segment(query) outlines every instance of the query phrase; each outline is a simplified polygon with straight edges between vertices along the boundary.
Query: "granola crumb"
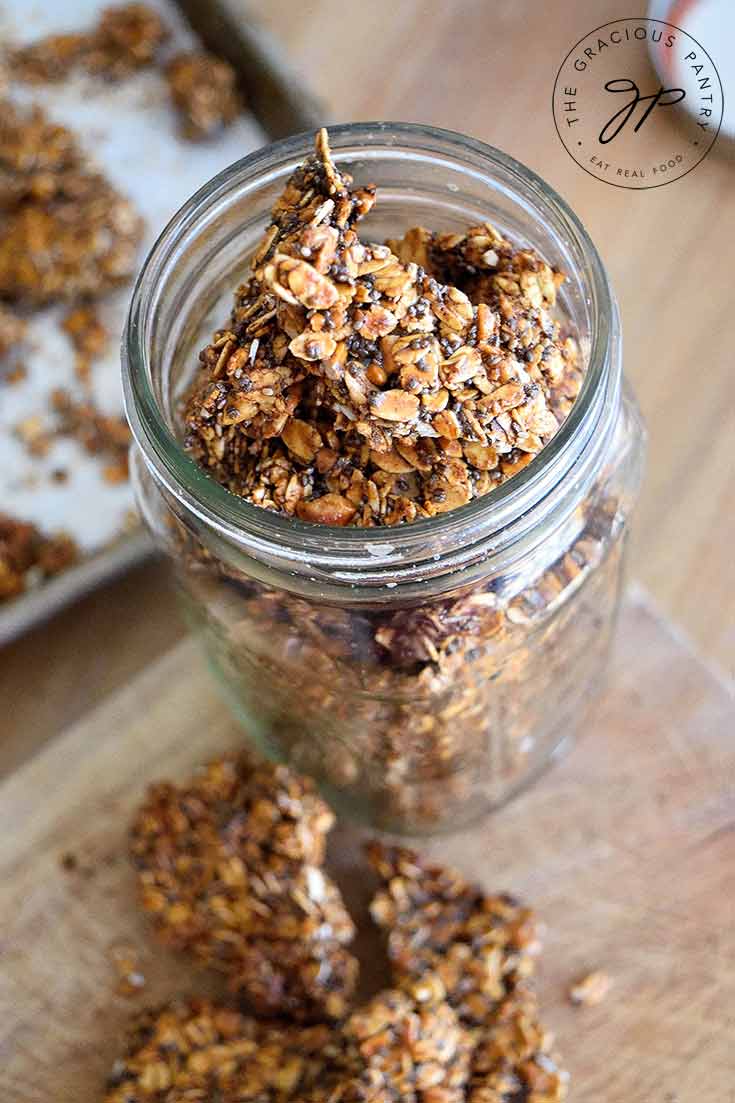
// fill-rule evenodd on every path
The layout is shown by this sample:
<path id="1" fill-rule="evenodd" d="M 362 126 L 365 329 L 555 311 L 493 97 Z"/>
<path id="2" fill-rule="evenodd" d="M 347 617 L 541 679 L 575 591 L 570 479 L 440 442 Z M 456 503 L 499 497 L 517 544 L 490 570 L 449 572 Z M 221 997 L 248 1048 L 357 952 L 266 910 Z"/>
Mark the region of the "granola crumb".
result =
<path id="1" fill-rule="evenodd" d="M 242 993 L 259 1014 L 286 1014 L 304 1019 L 344 1017 L 357 980 L 357 961 L 347 948 L 355 933 L 338 888 L 322 870 L 326 838 L 335 818 L 307 780 L 296 776 L 284 766 L 254 765 L 249 759 L 226 757 L 212 761 L 182 787 L 164 781 L 152 787 L 132 826 L 131 845 L 133 861 L 138 873 L 140 900 L 162 941 L 227 974 L 233 990 Z"/>
<path id="2" fill-rule="evenodd" d="M 602 970 L 595 970 L 586 974 L 571 985 L 568 991 L 568 998 L 571 1003 L 578 1006 L 595 1006 L 603 1002 L 607 996 L 613 983 L 609 974 Z"/>
<path id="3" fill-rule="evenodd" d="M 172 102 L 178 114 L 181 134 L 190 141 L 199 141 L 212 137 L 227 126 L 242 113 L 244 105 L 237 88 L 237 77 L 234 69 L 227 61 L 202 51 L 176 54 L 167 64 L 165 73 Z"/>
<path id="4" fill-rule="evenodd" d="M 140 954 L 136 947 L 124 942 L 112 943 L 109 949 L 109 958 L 116 977 L 115 991 L 119 995 L 126 998 L 139 997 L 146 985 L 146 979 L 141 967 Z"/>

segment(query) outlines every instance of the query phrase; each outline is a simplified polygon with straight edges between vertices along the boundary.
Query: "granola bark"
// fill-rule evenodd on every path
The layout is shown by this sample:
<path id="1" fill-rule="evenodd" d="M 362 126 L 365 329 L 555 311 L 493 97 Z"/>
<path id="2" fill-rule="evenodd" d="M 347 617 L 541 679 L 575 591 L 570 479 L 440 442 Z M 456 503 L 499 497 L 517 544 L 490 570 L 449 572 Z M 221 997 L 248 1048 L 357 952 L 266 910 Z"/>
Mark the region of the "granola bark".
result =
<path id="1" fill-rule="evenodd" d="M 339 1062 L 342 1070 L 333 1096 L 345 1103 L 358 1103 L 368 1100 L 414 1103 L 464 1103 L 470 1071 L 471 1037 L 446 1001 L 444 989 L 437 977 L 427 974 L 421 980 L 380 993 L 350 1016 L 343 1027 L 344 1049 Z"/>
<path id="2" fill-rule="evenodd" d="M 309 783 L 281 766 L 253 766 L 245 757 L 214 760 L 182 788 L 165 782 L 153 786 L 132 827 L 131 852 L 138 872 L 141 902 L 163 941 L 228 974 L 232 988 L 244 994 L 258 1014 L 286 1014 L 299 1018 L 343 1017 L 357 980 L 357 961 L 345 946 L 353 939 L 354 927 L 337 887 L 322 870 L 326 837 L 334 816 Z"/>
<path id="3" fill-rule="evenodd" d="M 520 988 L 503 1000 L 494 1012 L 491 1021 L 481 1030 L 475 1032 L 476 1040 L 472 1055 L 469 1085 L 466 1097 L 467 1103 L 519 1103 L 527 1100 L 531 1103 L 563 1103 L 567 1096 L 569 1075 L 560 1065 L 554 1049 L 553 1035 L 543 1026 L 539 1018 L 536 996 L 527 988 Z"/>
<path id="4" fill-rule="evenodd" d="M 384 884 L 371 902 L 371 918 L 386 932 L 388 953 L 394 977 L 403 984 L 434 976 L 470 1037 L 469 1079 L 465 1098 L 468 1103 L 512 1103 L 529 1098 L 538 1103 L 558 1103 L 565 1098 L 568 1076 L 559 1066 L 551 1034 L 539 1020 L 537 999 L 528 985 L 540 947 L 533 913 L 506 895 L 489 895 L 450 868 L 429 864 L 408 848 L 390 846 L 374 841 L 367 846 L 368 859 Z"/>
<path id="5" fill-rule="evenodd" d="M 367 847 L 368 859 L 384 885 L 371 902 L 371 917 L 386 932 L 388 954 L 395 977 L 419 979 L 428 971 L 436 973 L 446 990 L 447 998 L 465 1024 L 476 1025 L 486 1024 L 502 1001 L 532 974 L 539 947 L 537 928 L 532 912 L 507 895 L 488 896 L 480 887 L 468 883 L 456 870 L 424 862 L 413 850 L 372 842 Z"/>
<path id="6" fill-rule="evenodd" d="M 134 1020 L 123 1057 L 116 1061 L 109 1079 L 104 1103 L 212 1103 L 283 1103 L 321 1096 L 316 1091 L 339 1048 L 331 1025 L 300 1026 L 280 1021 L 258 1021 L 228 1007 L 205 1000 L 181 1001 L 145 1012 Z"/>
<path id="7" fill-rule="evenodd" d="M 531 251 L 517 252 L 505 241 L 517 279 L 497 273 L 493 294 L 475 304 L 459 287 L 442 283 L 414 259 L 405 262 L 386 245 L 362 243 L 354 229 L 377 199 L 373 187 L 353 188 L 351 178 L 333 165 L 325 131 L 319 132 L 315 154 L 296 170 L 272 211 L 272 221 L 252 261 L 252 276 L 237 292 L 231 322 L 200 355 L 202 367 L 185 410 L 186 445 L 195 459 L 228 489 L 262 506 L 310 521 L 334 525 L 386 525 L 445 512 L 488 492 L 526 464 L 557 431 L 559 422 L 552 408 L 551 382 L 554 371 L 571 371 L 578 361 L 575 342 L 562 339 L 550 312 L 561 277 Z"/>

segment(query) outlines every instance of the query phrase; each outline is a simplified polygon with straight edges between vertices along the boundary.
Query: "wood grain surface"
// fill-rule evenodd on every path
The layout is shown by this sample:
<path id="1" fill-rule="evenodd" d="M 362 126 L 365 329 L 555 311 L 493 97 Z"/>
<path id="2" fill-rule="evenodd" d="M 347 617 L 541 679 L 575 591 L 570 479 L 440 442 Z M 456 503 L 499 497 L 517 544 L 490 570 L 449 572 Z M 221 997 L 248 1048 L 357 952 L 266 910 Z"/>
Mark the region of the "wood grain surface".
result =
<path id="1" fill-rule="evenodd" d="M 581 744 L 522 797 L 477 829 L 426 847 L 433 855 L 455 863 L 489 888 L 511 890 L 534 904 L 547 928 L 539 980 L 543 1005 L 572 1075 L 571 1100 L 598 1100 L 602 1103 L 730 1103 L 735 1082 L 735 892 L 735 758 L 733 702 L 723 687 L 639 597 L 626 605 L 608 691 L 589 723 Z M 0 1099 L 14 1103 L 88 1103 L 100 1097 L 102 1083 L 121 1044 L 123 1025 L 136 1006 L 176 993 L 213 990 L 210 978 L 152 942 L 134 903 L 134 882 L 126 857 L 126 827 L 147 783 L 163 775 L 181 779 L 204 757 L 238 744 L 238 735 L 192 643 L 182 644 L 6 780 L 0 792 Z M 341 828 L 332 840 L 330 864 L 357 918 L 364 926 L 370 885 L 359 856 L 357 831 Z M 138 947 L 148 985 L 135 1001 L 116 995 L 110 951 L 121 942 Z M 571 1008 L 565 995 L 570 982 L 593 967 L 607 970 L 615 982 L 606 1002 L 595 1008 Z M 367 992 L 385 982 L 385 962 L 376 936 L 367 931 L 359 946 Z M 60 864 L 71 853 L 78 865 L 71 873 Z"/>
<path id="2" fill-rule="evenodd" d="M 573 43 L 596 25 L 637 10 L 610 0 L 374 0 L 369 4 L 336 0 L 241 0 L 244 13 L 253 13 L 279 38 L 297 71 L 329 104 L 332 119 L 396 118 L 427 122 L 467 132 L 502 148 L 528 164 L 556 187 L 583 219 L 607 263 L 621 303 L 625 336 L 625 361 L 648 423 L 650 444 L 647 478 L 634 529 L 630 573 L 646 583 L 664 610 L 691 636 L 705 656 L 732 672 L 735 653 L 735 487 L 733 465 L 735 422 L 732 382 L 733 311 L 731 266 L 735 243 L 734 163 L 722 142 L 694 172 L 671 185 L 648 192 L 620 191 L 587 176 L 560 147 L 551 116 L 551 91 L 558 66 Z M 0 720 L 0 772 L 13 766 L 181 636 L 182 630 L 160 565 L 150 565 L 111 586 L 5 650 L 0 663 L 0 697 L 15 704 Z M 714 55 L 728 46 L 723 42 L 706 44 Z"/>

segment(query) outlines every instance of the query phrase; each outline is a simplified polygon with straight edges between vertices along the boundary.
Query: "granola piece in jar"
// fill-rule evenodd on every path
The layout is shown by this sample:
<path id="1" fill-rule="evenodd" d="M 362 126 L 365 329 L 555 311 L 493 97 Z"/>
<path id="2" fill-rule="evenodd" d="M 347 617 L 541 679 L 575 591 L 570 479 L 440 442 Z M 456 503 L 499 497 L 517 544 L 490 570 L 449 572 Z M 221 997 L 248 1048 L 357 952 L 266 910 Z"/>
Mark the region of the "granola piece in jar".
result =
<path id="1" fill-rule="evenodd" d="M 246 759 L 224 758 L 213 761 L 183 787 L 164 782 L 152 787 L 133 824 L 131 850 L 138 873 L 141 903 L 163 941 L 226 973 L 234 990 L 240 991 L 260 1014 L 282 1013 L 301 1018 L 343 1017 L 357 980 L 357 961 L 346 948 L 355 930 L 337 887 L 322 870 L 326 834 L 333 824 L 333 815 L 308 782 L 280 766 L 253 766 Z"/>
<path id="2" fill-rule="evenodd" d="M 413 261 L 405 263 L 386 246 L 362 243 L 353 229 L 376 199 L 373 188 L 353 189 L 350 177 L 334 168 L 325 131 L 317 136 L 316 151 L 292 176 L 272 213 L 272 221 L 254 258 L 252 278 L 238 290 L 230 323 L 200 355 L 202 369 L 185 407 L 186 445 L 195 459 L 229 490 L 262 506 L 318 523 L 365 526 L 395 524 L 452 510 L 491 490 L 532 459 L 559 427 L 541 382 L 528 371 L 530 335 L 519 360 L 519 328 L 538 337 L 538 327 L 529 292 L 508 319 L 473 301 L 460 289 L 440 282 Z M 532 355 L 540 358 L 547 345 L 558 353 L 558 327 L 551 325 Z"/>
<path id="3" fill-rule="evenodd" d="M 445 999 L 444 987 L 435 975 L 428 974 L 402 988 L 385 990 L 354 1012 L 344 1025 L 345 1048 L 342 1063 L 345 1069 L 345 1079 L 339 1084 L 336 1094 L 343 1103 L 355 1103 L 373 1098 L 411 1103 L 464 1103 L 470 1068 L 471 1038 Z"/>
<path id="4" fill-rule="evenodd" d="M 204 52 L 177 53 L 166 65 L 166 77 L 172 102 L 179 116 L 181 134 L 190 141 L 199 141 L 213 136 L 232 122 L 242 111 L 244 106 L 237 87 L 237 76 L 232 66 L 225 60 Z"/>
<path id="5" fill-rule="evenodd" d="M 221 1103 L 281 1103 L 304 1099 L 320 1085 L 340 1046 L 332 1027 L 324 1025 L 302 1026 L 276 1021 L 259 1022 L 231 1008 L 199 999 L 178 1002 L 144 1012 L 133 1020 L 124 1055 L 115 1062 L 107 1086 L 106 1103 L 204 1103 L 215 1098 Z"/>
<path id="6" fill-rule="evenodd" d="M 477 1034 L 472 1056 L 470 1080 L 466 1096 L 467 1103 L 515 1103 L 519 1100 L 532 1100 L 536 1103 L 561 1103 L 566 1099 L 569 1079 L 568 1073 L 560 1067 L 558 1057 L 553 1050 L 553 1035 L 540 1023 L 536 998 L 529 989 L 522 987 L 506 997 L 496 1009 L 490 1023 Z"/>
<path id="7" fill-rule="evenodd" d="M 457 871 L 423 862 L 415 852 L 401 847 L 391 847 L 375 841 L 367 846 L 368 859 L 384 884 L 371 902 L 371 918 L 386 932 L 388 954 L 396 978 L 420 978 L 427 971 L 435 972 L 445 987 L 449 1003 L 455 1008 L 462 1022 L 470 1026 L 487 1023 L 499 1004 L 534 970 L 534 957 L 540 947 L 533 913 L 507 895 L 489 896 L 482 889 L 467 882 Z"/>

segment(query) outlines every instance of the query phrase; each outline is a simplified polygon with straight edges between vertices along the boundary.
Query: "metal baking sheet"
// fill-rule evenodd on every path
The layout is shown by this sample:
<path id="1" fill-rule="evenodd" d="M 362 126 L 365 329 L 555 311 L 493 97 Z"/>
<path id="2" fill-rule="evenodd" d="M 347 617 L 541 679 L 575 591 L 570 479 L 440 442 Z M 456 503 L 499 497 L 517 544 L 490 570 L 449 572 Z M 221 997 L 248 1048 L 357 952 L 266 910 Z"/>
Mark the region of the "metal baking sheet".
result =
<path id="1" fill-rule="evenodd" d="M 37 524 L 45 531 L 68 530 L 85 554 L 81 562 L 57 578 L 41 584 L 0 607 L 0 645 L 150 553 L 151 547 L 140 529 L 130 534 L 133 499 L 130 484 L 108 485 L 101 477 L 102 464 L 70 439 L 55 440 L 45 457 L 32 457 L 13 431 L 20 421 L 38 415 L 48 420 L 48 396 L 56 387 L 67 387 L 76 398 L 86 396 L 74 373 L 74 350 L 59 326 L 64 308 L 51 308 L 32 316 L 23 362 L 29 372 L 23 382 L 0 387 L 0 511 Z M 19 103 L 39 102 L 51 118 L 68 125 L 114 184 L 134 201 L 146 221 L 146 234 L 140 250 L 141 260 L 166 221 L 200 185 L 227 165 L 265 144 L 271 136 L 252 113 L 244 115 L 212 142 L 194 144 L 181 140 L 161 72 L 151 68 L 113 86 L 80 73 L 56 85 L 27 87 L 13 85 L 11 95 Z M 242 69 L 245 87 L 254 75 L 247 59 L 259 58 L 260 73 L 270 73 L 269 104 L 283 91 L 283 102 L 277 112 L 269 111 L 273 129 L 282 133 L 311 125 L 318 118 L 318 109 L 306 94 L 300 102 L 276 52 L 265 50 L 261 33 L 225 24 L 241 46 L 229 55 Z M 7 0 L 0 7 L 0 34 L 5 44 L 22 45 L 46 34 L 80 29 L 93 24 L 106 0 L 68 0 L 59 6 Z M 106 355 L 92 365 L 92 398 L 103 412 L 122 413 L 119 344 L 130 290 L 125 288 L 100 302 L 98 312 L 111 337 Z M 198 42 L 181 11 L 169 0 L 147 0 L 164 18 L 173 35 L 166 52 L 190 47 Z M 70 476 L 65 484 L 52 480 L 53 470 L 64 467 Z M 216 4 L 211 4 L 212 26 L 221 33 Z M 194 22 L 209 27 L 201 8 Z M 248 95 L 249 103 L 258 103 L 258 95 Z"/>

